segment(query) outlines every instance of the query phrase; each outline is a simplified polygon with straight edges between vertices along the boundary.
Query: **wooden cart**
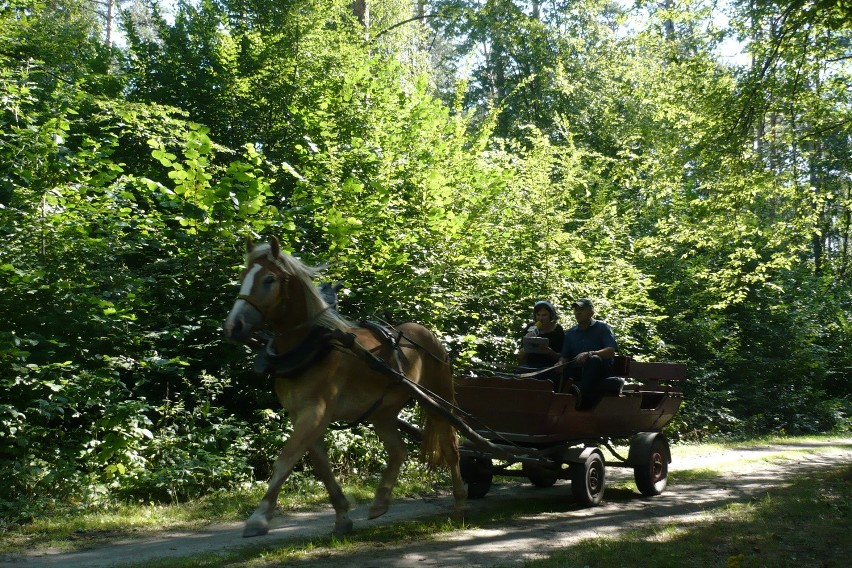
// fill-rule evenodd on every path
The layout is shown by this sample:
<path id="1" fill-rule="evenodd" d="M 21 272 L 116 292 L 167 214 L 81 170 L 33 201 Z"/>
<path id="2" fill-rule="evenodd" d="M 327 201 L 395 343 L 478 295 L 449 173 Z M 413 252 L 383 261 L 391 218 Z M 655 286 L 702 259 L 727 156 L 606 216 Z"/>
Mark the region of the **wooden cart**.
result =
<path id="1" fill-rule="evenodd" d="M 558 479 L 570 479 L 573 495 L 582 506 L 591 506 L 599 504 L 604 494 L 606 466 L 632 467 L 638 490 L 645 496 L 659 495 L 665 488 L 670 460 L 669 445 L 661 430 L 675 415 L 684 397 L 678 383 L 685 378 L 686 365 L 674 363 L 645 363 L 622 357 L 616 357 L 616 375 L 626 380 L 620 393 L 604 394 L 590 409 L 576 410 L 574 394 L 555 392 L 552 381 L 532 378 L 476 377 L 456 377 L 456 396 L 465 438 L 461 446 L 463 479 L 467 482 L 469 498 L 480 498 L 488 494 L 494 475 L 525 477 L 538 487 L 550 487 Z M 628 457 L 619 456 L 610 444 L 612 439 L 629 439 Z M 606 461 L 601 447 L 606 448 L 614 458 Z"/>

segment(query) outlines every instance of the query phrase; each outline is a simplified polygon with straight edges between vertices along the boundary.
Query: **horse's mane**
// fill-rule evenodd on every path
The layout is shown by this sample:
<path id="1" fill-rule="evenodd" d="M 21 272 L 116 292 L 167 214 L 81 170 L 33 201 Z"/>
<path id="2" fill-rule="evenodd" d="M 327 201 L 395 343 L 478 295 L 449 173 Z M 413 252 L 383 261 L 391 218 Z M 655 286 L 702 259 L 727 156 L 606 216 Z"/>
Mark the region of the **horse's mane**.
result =
<path id="1" fill-rule="evenodd" d="M 348 331 L 353 325 L 327 304 L 313 282 L 313 278 L 325 268 L 323 267 L 308 266 L 298 259 L 282 251 L 277 258 L 273 257 L 270 244 L 264 243 L 256 246 L 247 253 L 247 265 L 260 258 L 265 257 L 277 265 L 283 271 L 299 281 L 303 290 L 306 309 L 309 320 L 313 320 L 316 325 Z"/>

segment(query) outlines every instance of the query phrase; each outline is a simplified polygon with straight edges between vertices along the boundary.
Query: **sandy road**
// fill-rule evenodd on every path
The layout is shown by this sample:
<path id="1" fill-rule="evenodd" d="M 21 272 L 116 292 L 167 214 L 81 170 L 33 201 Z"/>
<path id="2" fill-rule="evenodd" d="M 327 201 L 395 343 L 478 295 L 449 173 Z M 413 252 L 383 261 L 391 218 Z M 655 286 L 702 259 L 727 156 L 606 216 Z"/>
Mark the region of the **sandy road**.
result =
<path id="1" fill-rule="evenodd" d="M 825 441 L 785 444 L 683 455 L 675 445 L 670 470 L 672 478 L 665 494 L 651 498 L 642 497 L 638 492 L 608 491 L 601 506 L 582 510 L 575 504 L 567 482 L 560 482 L 551 488 L 541 490 L 515 480 L 496 483 L 485 499 L 470 501 L 472 510 L 496 509 L 521 500 L 543 500 L 559 513 L 544 513 L 509 521 L 498 529 L 469 529 L 441 535 L 439 541 L 425 540 L 398 545 L 380 544 L 364 553 L 342 557 L 332 555 L 295 562 L 287 566 L 336 567 L 344 564 L 348 567 L 483 567 L 519 563 L 567 546 L 582 539 L 616 533 L 624 527 L 636 528 L 640 524 L 663 522 L 689 523 L 701 518 L 705 510 L 729 503 L 744 502 L 786 482 L 791 476 L 812 469 L 852 462 L 852 437 Z M 114 541 L 107 545 L 71 553 L 48 550 L 36 550 L 25 554 L 0 556 L 0 564 L 23 568 L 37 567 L 92 568 L 131 566 L 152 561 L 226 551 L 245 546 L 286 544 L 329 534 L 334 517 L 329 508 L 314 512 L 289 513 L 275 519 L 269 536 L 250 539 L 241 538 L 242 522 L 214 525 L 192 532 L 170 531 L 131 540 Z M 409 499 L 396 501 L 385 516 L 371 521 L 366 519 L 367 504 L 360 504 L 352 513 L 356 531 L 367 524 L 389 524 L 411 519 L 447 517 L 452 509 L 452 498 L 448 495 L 433 500 Z M 677 472 L 713 466 L 731 474 L 705 482 L 677 483 Z M 630 479 L 633 472 L 620 468 L 607 468 L 608 479 Z"/>

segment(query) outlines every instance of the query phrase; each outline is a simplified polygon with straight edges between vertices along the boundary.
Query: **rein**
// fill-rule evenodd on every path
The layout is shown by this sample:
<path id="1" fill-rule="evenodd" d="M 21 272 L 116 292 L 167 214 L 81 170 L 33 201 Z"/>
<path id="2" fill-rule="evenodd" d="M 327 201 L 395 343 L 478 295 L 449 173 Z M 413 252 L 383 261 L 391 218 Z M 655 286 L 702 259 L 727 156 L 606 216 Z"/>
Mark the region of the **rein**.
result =
<path id="1" fill-rule="evenodd" d="M 550 371 L 563 368 L 570 365 L 571 361 L 564 363 L 558 363 L 549 367 L 530 372 L 518 374 L 512 374 L 511 377 L 520 379 L 527 378 L 532 378 Z"/>
<path id="2" fill-rule="evenodd" d="M 361 321 L 362 327 L 367 327 L 371 329 L 379 328 L 385 330 L 386 334 L 388 329 L 391 329 L 398 333 L 396 340 L 396 347 L 398 348 L 400 340 L 404 339 L 413 346 L 424 352 L 434 359 L 441 363 L 449 364 L 450 362 L 448 357 L 443 358 L 436 355 L 430 350 L 416 342 L 409 337 L 398 331 L 394 325 L 380 318 L 375 318 L 381 325 L 371 322 Z"/>

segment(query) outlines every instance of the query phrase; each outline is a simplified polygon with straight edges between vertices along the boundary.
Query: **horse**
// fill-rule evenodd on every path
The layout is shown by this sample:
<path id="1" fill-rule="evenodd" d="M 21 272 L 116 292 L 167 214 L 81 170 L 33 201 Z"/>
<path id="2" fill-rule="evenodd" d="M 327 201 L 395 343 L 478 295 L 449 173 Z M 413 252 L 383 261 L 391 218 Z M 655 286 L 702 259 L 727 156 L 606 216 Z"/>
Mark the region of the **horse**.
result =
<path id="1" fill-rule="evenodd" d="M 354 526 L 349 514 L 350 505 L 334 475 L 324 445 L 324 433 L 332 422 L 371 423 L 387 454 L 387 462 L 368 510 L 368 519 L 375 519 L 388 511 L 392 491 L 408 452 L 400 432 L 398 414 L 411 398 L 410 389 L 401 388 L 399 375 L 454 405 L 455 401 L 453 379 L 447 353 L 435 335 L 419 323 L 405 323 L 393 327 L 391 342 L 369 328 L 356 326 L 329 308 L 312 279 L 318 271 L 281 250 L 280 242 L 273 235 L 267 243 L 255 245 L 249 238 L 246 242 L 246 265 L 240 277 L 240 292 L 222 328 L 230 340 L 249 342 L 257 330 L 265 329 L 273 334 L 258 359 L 274 378 L 274 392 L 292 420 L 292 432 L 276 460 L 266 493 L 246 522 L 243 537 L 266 535 L 283 484 L 303 455 L 307 452 L 315 476 L 325 485 L 335 514 L 334 536 L 349 534 Z M 445 466 L 450 469 L 456 514 L 464 511 L 466 490 L 460 474 L 458 436 L 454 426 L 433 409 L 426 408 L 420 453 L 429 467 Z"/>

